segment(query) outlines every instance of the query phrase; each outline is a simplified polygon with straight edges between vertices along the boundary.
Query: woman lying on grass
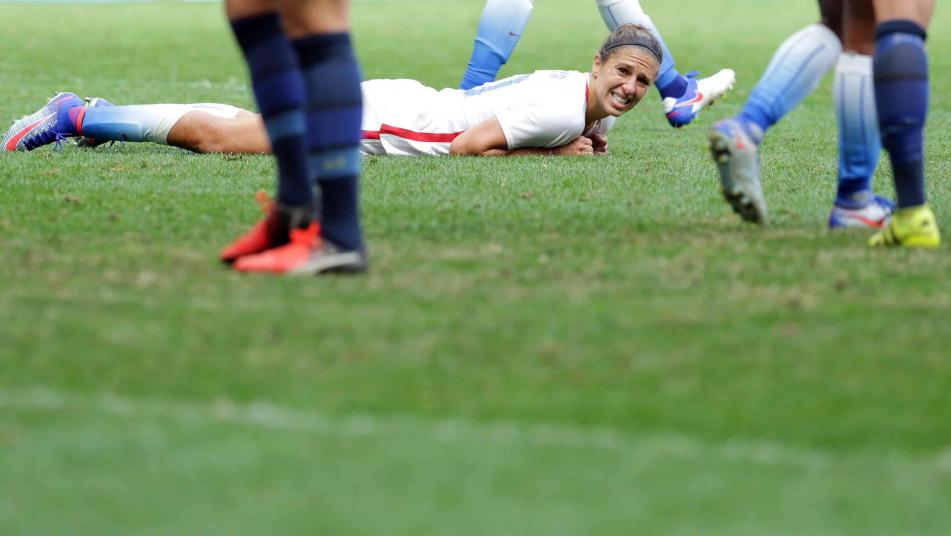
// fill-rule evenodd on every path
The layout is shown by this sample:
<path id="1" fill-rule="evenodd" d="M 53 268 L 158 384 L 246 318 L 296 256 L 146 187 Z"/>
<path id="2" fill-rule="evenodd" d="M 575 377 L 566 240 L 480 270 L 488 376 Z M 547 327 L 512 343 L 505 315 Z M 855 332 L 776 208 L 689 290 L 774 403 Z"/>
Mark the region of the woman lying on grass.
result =
<path id="1" fill-rule="evenodd" d="M 661 46 L 648 29 L 637 25 L 622 25 L 608 37 L 594 58 L 591 72 L 543 71 L 509 77 L 468 90 L 451 89 L 435 90 L 413 80 L 372 80 L 363 82 L 363 153 L 373 155 L 585 155 L 607 152 L 607 133 L 616 118 L 637 106 L 655 80 L 662 60 Z M 154 142 L 206 153 L 266 153 L 270 147 L 263 123 L 257 114 L 231 106 L 216 104 L 167 104 L 115 106 L 103 99 L 90 99 L 87 105 L 73 93 L 61 93 L 49 101 L 41 110 L 16 122 L 3 138 L 4 150 L 29 150 L 70 137 L 79 137 L 81 144 L 96 145 L 109 141 Z"/>

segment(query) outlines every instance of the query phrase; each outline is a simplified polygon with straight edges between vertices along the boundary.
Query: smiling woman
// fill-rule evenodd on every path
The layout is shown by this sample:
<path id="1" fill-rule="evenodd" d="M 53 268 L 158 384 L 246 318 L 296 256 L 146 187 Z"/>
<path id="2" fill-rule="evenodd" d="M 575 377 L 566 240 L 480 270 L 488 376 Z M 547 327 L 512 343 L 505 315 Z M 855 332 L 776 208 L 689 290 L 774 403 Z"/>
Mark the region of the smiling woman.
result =
<path id="1" fill-rule="evenodd" d="M 362 153 L 374 155 L 587 155 L 607 152 L 607 134 L 615 119 L 638 104 L 655 81 L 662 58 L 661 46 L 646 27 L 624 24 L 611 34 L 594 56 L 591 72 L 545 70 L 511 77 L 466 90 L 454 89 L 435 90 L 414 80 L 372 80 L 363 82 Z M 102 99 L 94 99 L 84 108 L 79 98 L 48 102 L 35 116 L 58 118 L 48 122 L 57 129 L 56 137 L 81 136 L 91 145 L 108 141 L 155 142 L 201 152 L 262 153 L 270 151 L 261 117 L 233 107 L 215 104 L 114 106 Z M 54 140 L 36 129 L 20 136 L 18 125 L 32 125 L 31 115 L 17 123 L 3 139 L 7 150 L 30 150 Z"/>

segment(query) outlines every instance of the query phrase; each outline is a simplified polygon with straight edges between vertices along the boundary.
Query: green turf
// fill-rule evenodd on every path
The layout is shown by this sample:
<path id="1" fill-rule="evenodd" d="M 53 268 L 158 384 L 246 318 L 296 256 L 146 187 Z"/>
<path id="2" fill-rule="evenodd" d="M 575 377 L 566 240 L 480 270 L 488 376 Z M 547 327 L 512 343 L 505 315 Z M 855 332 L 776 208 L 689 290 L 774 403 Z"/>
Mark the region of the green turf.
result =
<path id="1" fill-rule="evenodd" d="M 864 233 L 828 234 L 823 227 L 835 188 L 835 128 L 830 103 L 831 79 L 771 133 L 763 148 L 764 183 L 774 222 L 765 230 L 742 224 L 719 198 L 714 168 L 702 146 L 711 121 L 737 110 L 780 40 L 817 17 L 813 3 L 784 0 L 647 1 L 648 8 L 684 69 L 735 68 L 740 80 L 730 99 L 706 112 L 696 126 L 681 132 L 666 127 L 655 95 L 618 123 L 607 157 L 572 159 L 369 159 L 364 163 L 363 208 L 373 270 L 358 278 L 294 279 L 238 276 L 215 263 L 216 250 L 256 220 L 253 192 L 273 186 L 273 162 L 267 157 L 202 156 L 162 147 L 129 144 L 90 151 L 70 148 L 0 156 L 0 533 L 643 534 L 946 534 L 951 532 L 951 290 L 948 246 L 936 252 L 867 250 Z M 252 107 L 244 69 L 218 5 L 165 2 L 136 5 L 0 5 L 7 52 L 0 64 L 0 121 L 34 110 L 57 89 L 123 102 L 221 101 Z M 354 2 L 355 38 L 367 78 L 411 77 L 436 86 L 453 86 L 462 74 L 482 5 L 478 0 L 363 2 Z M 586 69 L 605 31 L 592 1 L 543 0 L 504 75 L 540 68 Z M 939 4 L 930 40 L 933 98 L 928 133 L 928 187 L 945 236 L 951 238 L 950 107 L 951 9 Z M 885 165 L 875 184 L 884 194 L 893 192 Z"/>

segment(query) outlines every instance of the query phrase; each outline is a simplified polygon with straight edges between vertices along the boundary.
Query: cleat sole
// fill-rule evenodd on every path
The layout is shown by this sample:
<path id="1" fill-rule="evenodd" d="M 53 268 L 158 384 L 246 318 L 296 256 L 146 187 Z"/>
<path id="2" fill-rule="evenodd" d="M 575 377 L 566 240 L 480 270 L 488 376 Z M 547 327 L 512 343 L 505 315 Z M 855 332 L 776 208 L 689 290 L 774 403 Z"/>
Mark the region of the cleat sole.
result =
<path id="1" fill-rule="evenodd" d="M 712 157 L 717 164 L 723 198 L 740 217 L 745 221 L 761 225 L 767 223 L 767 210 L 758 181 L 754 178 L 745 177 L 734 169 L 734 156 L 738 151 L 731 139 L 717 131 L 713 131 L 710 135 L 708 146 Z"/>
<path id="2" fill-rule="evenodd" d="M 355 252 L 341 252 L 337 253 L 325 254 L 316 255 L 311 259 L 303 264 L 292 269 L 287 272 L 290 275 L 310 275 L 333 274 L 353 274 L 362 273 L 367 270 L 366 260 L 362 254 Z"/>

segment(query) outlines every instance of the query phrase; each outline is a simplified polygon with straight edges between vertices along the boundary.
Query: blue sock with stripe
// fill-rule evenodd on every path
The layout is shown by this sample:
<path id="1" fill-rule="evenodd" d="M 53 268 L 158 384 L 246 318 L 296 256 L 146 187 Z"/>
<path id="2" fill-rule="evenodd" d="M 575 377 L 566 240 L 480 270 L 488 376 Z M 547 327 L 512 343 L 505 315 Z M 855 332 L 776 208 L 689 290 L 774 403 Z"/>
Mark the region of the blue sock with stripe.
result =
<path id="1" fill-rule="evenodd" d="M 839 130 L 839 164 L 836 206 L 852 209 L 859 209 L 865 206 L 873 199 L 872 188 L 872 179 L 878 164 L 881 146 L 875 99 L 872 63 L 872 57 L 853 53 L 846 53 L 841 56 L 836 67 L 835 80 L 833 86 L 833 99 Z"/>
<path id="2" fill-rule="evenodd" d="M 320 189 L 321 199 L 320 223 L 322 236 L 347 250 L 363 250 L 364 246 L 359 214 L 358 184 L 361 162 L 360 151 L 362 111 L 361 75 L 348 33 L 314 34 L 293 41 L 304 75 L 307 93 L 307 137 L 310 172 Z"/>
<path id="3" fill-rule="evenodd" d="M 882 23 L 876 29 L 876 46 L 874 58 L 874 73 L 876 102 L 882 141 L 891 159 L 897 198 L 899 208 L 923 205 L 926 201 L 924 186 L 924 144 L 923 131 L 928 110 L 929 90 L 929 75 L 927 54 L 924 48 L 925 30 L 911 20 L 895 20 Z"/>
<path id="4" fill-rule="evenodd" d="M 314 195 L 307 164 L 305 105 L 305 86 L 297 56 L 282 28 L 280 16 L 275 12 L 231 21 L 232 28 L 248 64 L 254 93 L 271 143 L 272 152 L 277 160 L 278 173 L 277 202 L 287 206 L 306 206 L 314 204 Z"/>
<path id="5" fill-rule="evenodd" d="M 767 69 L 749 96 L 739 116 L 742 121 L 755 124 L 765 133 L 769 128 L 792 110 L 816 88 L 823 77 L 835 64 L 841 52 L 841 44 L 837 36 L 826 26 L 819 24 L 813 24 L 801 30 L 786 40 L 774 54 Z"/>

